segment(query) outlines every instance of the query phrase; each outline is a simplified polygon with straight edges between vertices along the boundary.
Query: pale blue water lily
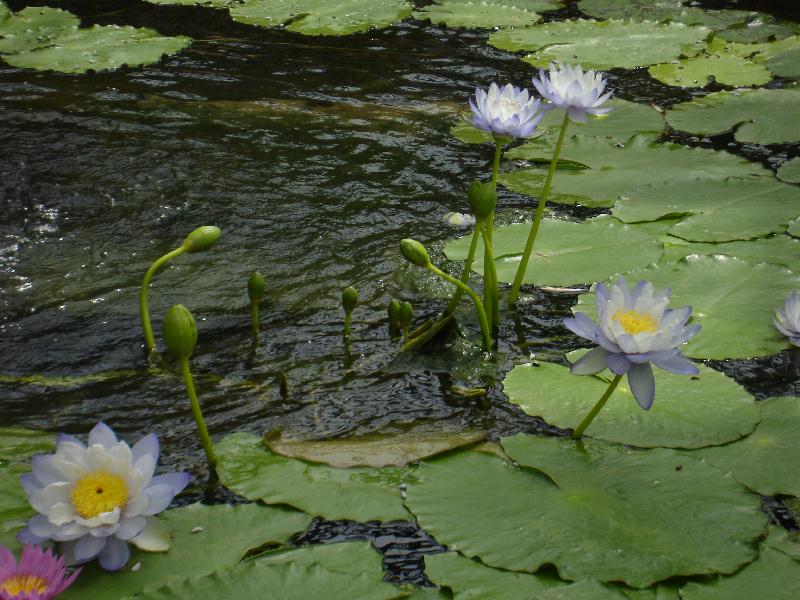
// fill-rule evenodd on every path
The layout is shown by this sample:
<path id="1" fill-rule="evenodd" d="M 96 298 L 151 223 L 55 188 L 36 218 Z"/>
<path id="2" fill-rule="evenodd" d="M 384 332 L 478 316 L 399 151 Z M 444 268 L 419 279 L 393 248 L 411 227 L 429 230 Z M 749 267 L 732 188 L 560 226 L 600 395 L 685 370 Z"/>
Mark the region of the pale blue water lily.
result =
<path id="1" fill-rule="evenodd" d="M 607 368 L 617 375 L 627 374 L 630 389 L 641 408 L 647 410 L 653 405 L 655 386 L 651 363 L 671 373 L 693 375 L 699 372 L 696 366 L 681 354 L 678 348 L 700 331 L 700 325 L 686 326 L 692 310 L 689 306 L 672 310 L 667 308 L 670 290 L 658 292 L 650 282 L 640 281 L 632 290 L 621 276 L 614 286 L 609 288 L 601 283 L 596 286 L 596 302 L 599 325 L 584 313 L 577 312 L 574 318 L 565 319 L 564 324 L 576 334 L 598 344 L 571 367 L 573 373 L 581 375 L 595 374 Z"/>
<path id="2" fill-rule="evenodd" d="M 100 566 L 107 570 L 118 570 L 126 564 L 130 555 L 129 542 L 145 550 L 165 550 L 169 548 L 169 536 L 154 516 L 168 507 L 175 495 L 184 489 L 189 481 L 189 474 L 175 472 L 154 476 L 159 454 L 159 443 L 155 434 L 146 435 L 132 447 L 117 438 L 114 432 L 105 424 L 99 422 L 90 432 L 87 446 L 71 435 L 59 434 L 55 454 L 34 457 L 31 472 L 22 475 L 21 482 L 31 505 L 39 514 L 31 518 L 18 537 L 23 543 L 40 544 L 50 539 L 61 543 L 61 551 L 69 564 L 79 564 L 98 558 Z"/>
<path id="3" fill-rule="evenodd" d="M 786 297 L 783 308 L 777 308 L 773 317 L 773 321 L 775 326 L 782 334 L 786 336 L 791 344 L 795 346 L 800 346 L 800 294 L 796 290 Z"/>
<path id="4" fill-rule="evenodd" d="M 492 83 L 487 90 L 476 88 L 474 99 L 470 98 L 469 103 L 472 113 L 472 124 L 481 129 L 501 136 L 519 138 L 527 138 L 533 135 L 544 113 L 540 108 L 540 100 L 532 98 L 527 89 L 521 89 L 506 83 L 501 89 L 496 83 Z"/>
<path id="5" fill-rule="evenodd" d="M 584 72 L 580 66 L 550 64 L 549 73 L 543 69 L 539 69 L 539 78 L 533 77 L 532 82 L 543 98 L 549 101 L 553 107 L 562 108 L 566 110 L 571 121 L 583 123 L 587 121 L 587 115 L 601 115 L 610 112 L 612 108 L 601 108 L 603 104 L 612 96 L 611 92 L 603 93 L 607 83 L 603 73 L 592 70 Z"/>

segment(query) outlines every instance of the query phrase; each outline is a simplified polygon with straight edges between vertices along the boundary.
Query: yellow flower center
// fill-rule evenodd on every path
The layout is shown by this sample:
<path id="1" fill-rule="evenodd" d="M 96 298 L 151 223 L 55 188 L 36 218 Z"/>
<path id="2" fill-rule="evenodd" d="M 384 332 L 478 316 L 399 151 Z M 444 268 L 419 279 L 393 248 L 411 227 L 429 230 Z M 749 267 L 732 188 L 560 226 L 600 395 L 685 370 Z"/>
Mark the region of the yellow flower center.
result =
<path id="1" fill-rule="evenodd" d="M 46 580 L 39 576 L 24 574 L 26 575 L 15 575 L 8 578 L 0 583 L 0 591 L 8 594 L 13 597 L 19 594 L 35 592 L 39 594 L 44 594 L 48 589 L 48 584 Z"/>
<path id="2" fill-rule="evenodd" d="M 658 323 L 651 315 L 633 310 L 626 311 L 618 310 L 613 314 L 612 318 L 621 324 L 626 333 L 633 335 L 644 332 L 655 333 L 658 329 Z"/>
<path id="3" fill-rule="evenodd" d="M 89 519 L 97 516 L 102 513 L 113 511 L 117 507 L 122 507 L 126 504 L 128 497 L 128 491 L 126 483 L 121 477 L 102 471 L 97 471 L 82 477 L 76 482 L 71 494 L 72 503 L 77 512 L 84 518 Z"/>

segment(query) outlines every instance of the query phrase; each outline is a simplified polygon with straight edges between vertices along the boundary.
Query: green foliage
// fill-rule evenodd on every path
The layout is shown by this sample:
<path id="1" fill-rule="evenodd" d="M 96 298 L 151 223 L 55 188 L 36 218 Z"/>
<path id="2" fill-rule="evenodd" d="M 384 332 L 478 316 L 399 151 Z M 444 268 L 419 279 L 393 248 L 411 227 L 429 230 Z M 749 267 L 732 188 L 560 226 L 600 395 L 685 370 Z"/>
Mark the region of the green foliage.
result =
<path id="1" fill-rule="evenodd" d="M 664 261 L 676 261 L 691 254 L 706 255 L 714 254 L 735 257 L 751 263 L 771 263 L 783 265 L 795 272 L 800 273 L 800 241 L 784 235 L 778 235 L 773 237 L 747 241 L 738 241 L 723 243 L 707 243 L 689 242 L 673 236 L 665 236 L 662 240 L 665 252 Z"/>
<path id="2" fill-rule="evenodd" d="M 693 310 L 692 322 L 702 324 L 702 330 L 681 349 L 690 357 L 714 359 L 745 358 L 775 354 L 786 346 L 786 341 L 773 326 L 771 317 L 776 306 L 781 305 L 789 291 L 800 288 L 800 276 L 783 267 L 769 264 L 754 264 L 726 256 L 689 256 L 677 262 L 654 265 L 626 273 L 626 279 L 630 282 L 641 280 L 651 281 L 657 289 L 672 288 L 670 307 L 691 305 Z M 580 295 L 576 309 L 595 317 L 595 303 L 594 292 Z"/>
<path id="3" fill-rule="evenodd" d="M 560 8 L 561 3 L 556 0 L 439 0 L 414 13 L 414 18 L 420 20 L 430 20 L 432 24 L 441 24 L 451 27 L 477 28 L 524 27 L 534 24 L 542 18 L 536 13 Z"/>
<path id="4" fill-rule="evenodd" d="M 791 183 L 800 183 L 800 157 L 789 160 L 781 165 L 777 172 L 777 176 L 780 180 Z"/>
<path id="5" fill-rule="evenodd" d="M 7 16 L 0 20 L 0 53 L 9 54 L 50 46 L 54 39 L 73 32 L 79 25 L 79 19 L 71 13 L 59 9 L 44 7 L 29 7 L 15 13 L 10 13 L 3 4 Z"/>
<path id="6" fill-rule="evenodd" d="M 537 436 L 520 435 L 502 441 L 506 452 L 522 466 L 517 468 L 491 455 L 465 451 L 422 464 L 418 482 L 410 485 L 406 502 L 422 527 L 450 549 L 481 560 L 485 565 L 515 571 L 534 572 L 543 564 L 552 563 L 565 580 L 592 578 L 602 581 L 623 581 L 638 588 L 677 574 L 730 573 L 756 557 L 751 542 L 764 532 L 765 522 L 758 497 L 707 464 L 666 449 L 639 451 Z"/>
<path id="7" fill-rule="evenodd" d="M 362 468 L 340 469 L 320 464 L 311 464 L 272 453 L 258 436 L 242 433 L 236 433 L 228 436 L 215 446 L 219 461 L 217 471 L 223 484 L 236 493 L 253 500 L 259 499 L 268 504 L 288 504 L 312 514 L 331 519 L 350 519 L 359 521 L 408 519 L 409 515 L 402 505 L 399 485 L 413 477 L 411 469 L 376 469 Z"/>
<path id="8" fill-rule="evenodd" d="M 533 51 L 523 59 L 535 66 L 546 66 L 552 61 L 579 63 L 585 68 L 631 68 L 666 62 L 683 55 L 692 56 L 702 48 L 702 43 L 709 33 L 708 29 L 701 27 L 690 27 L 677 23 L 663 24 L 614 20 L 599 22 L 587 20 L 575 20 L 549 23 L 526 28 L 500 31 L 490 35 L 489 43 L 498 48 L 511 51 Z"/>
<path id="9" fill-rule="evenodd" d="M 751 433 L 760 419 L 754 400 L 744 389 L 724 375 L 703 365 L 698 365 L 701 374 L 691 377 L 672 374 L 656 368 L 654 372 L 656 383 L 656 399 L 650 411 L 641 411 L 625 381 L 621 382 L 586 432 L 591 437 L 639 447 L 698 448 L 726 443 Z M 600 377 L 572 375 L 566 367 L 542 362 L 539 366 L 518 364 L 504 379 L 504 389 L 511 402 L 519 405 L 528 414 L 540 417 L 549 423 L 564 429 L 575 428 L 608 386 L 608 381 Z"/>
<path id="10" fill-rule="evenodd" d="M 721 91 L 677 105 L 667 112 L 667 121 L 673 128 L 702 135 L 712 135 L 735 129 L 735 139 L 740 142 L 762 144 L 774 144 L 800 141 L 800 89 L 757 89 L 733 92 Z"/>

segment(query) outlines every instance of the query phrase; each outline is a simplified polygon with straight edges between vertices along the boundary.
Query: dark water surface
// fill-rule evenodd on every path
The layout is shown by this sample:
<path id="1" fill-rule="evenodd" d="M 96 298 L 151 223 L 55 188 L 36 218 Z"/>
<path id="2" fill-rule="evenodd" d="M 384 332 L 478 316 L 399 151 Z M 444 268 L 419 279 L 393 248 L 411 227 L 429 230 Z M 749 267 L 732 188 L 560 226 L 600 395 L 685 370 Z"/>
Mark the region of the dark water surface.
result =
<path id="1" fill-rule="evenodd" d="M 577 296 L 529 290 L 518 311 L 505 312 L 500 352 L 495 362 L 486 364 L 478 347 L 478 327 L 465 304 L 460 336 L 420 354 L 401 355 L 385 324 L 385 307 L 392 296 L 414 302 L 417 321 L 436 315 L 449 288 L 403 263 L 396 244 L 405 236 L 421 239 L 440 262 L 442 241 L 462 232 L 443 223 L 445 212 L 467 210 L 466 183 L 487 173 L 492 149 L 460 143 L 447 131 L 476 85 L 510 81 L 526 86 L 533 70 L 514 56 L 486 46 L 486 33 L 449 30 L 414 22 L 343 38 L 314 38 L 234 24 L 223 11 L 132 2 L 8 2 L 13 10 L 30 4 L 58 6 L 80 15 L 84 23 L 150 26 L 165 34 L 190 34 L 196 41 L 186 50 L 153 66 L 75 77 L 0 67 L 0 423 L 82 433 L 102 418 L 130 441 L 152 430 L 162 439 L 163 465 L 204 475 L 203 457 L 180 378 L 147 371 L 137 307 L 138 286 L 147 267 L 198 225 L 218 225 L 224 234 L 212 252 L 180 257 L 155 277 L 149 297 L 157 338 L 163 313 L 173 303 L 185 303 L 197 316 L 201 339 L 192 362 L 211 433 L 217 439 L 231 432 L 282 428 L 294 434 L 321 437 L 403 429 L 421 421 L 485 428 L 494 436 L 544 428 L 506 401 L 499 382 L 514 363 L 529 360 L 531 353 L 553 360 L 582 344 L 560 324 Z M 419 562 L 405 566 L 414 549 L 433 549 L 436 543 L 405 524 L 396 529 L 321 522 L 302 541 L 366 537 L 395 550 L 396 578 L 420 582 Z M 714 364 L 761 398 L 800 392 L 797 364 L 786 353 L 767 359 Z M 612 72 L 611 85 L 620 98 L 669 106 L 693 95 L 652 81 L 644 70 Z M 725 148 L 774 167 L 800 152 L 797 145 L 773 148 L 739 146 L 729 135 L 706 139 L 672 137 L 679 142 Z M 262 313 L 262 344 L 252 349 L 245 285 L 251 270 L 263 271 L 269 285 Z M 349 284 L 360 289 L 349 352 L 341 340 L 340 290 Z M 532 200 L 501 189 L 501 222 L 530 215 Z M 714 7 L 761 8 L 797 18 L 788 3 L 713 3 Z M 475 399 L 458 395 L 458 386 L 487 388 L 487 396 Z M 581 208 L 553 206 L 557 215 L 586 216 Z M 557 13 L 560 18 L 579 15 L 573 6 Z M 289 384 L 284 396 L 277 383 L 281 372 Z"/>

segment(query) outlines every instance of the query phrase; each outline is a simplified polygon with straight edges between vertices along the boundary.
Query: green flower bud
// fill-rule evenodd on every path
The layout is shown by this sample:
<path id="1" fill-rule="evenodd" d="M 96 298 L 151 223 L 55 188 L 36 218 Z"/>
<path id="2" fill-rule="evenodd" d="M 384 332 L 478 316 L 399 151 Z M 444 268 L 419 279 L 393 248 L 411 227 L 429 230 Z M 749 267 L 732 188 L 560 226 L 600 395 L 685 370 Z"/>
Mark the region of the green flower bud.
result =
<path id="1" fill-rule="evenodd" d="M 205 251 L 214 245 L 221 235 L 221 230 L 215 226 L 201 226 L 196 229 L 187 236 L 182 244 L 186 251 L 190 253 Z"/>
<path id="2" fill-rule="evenodd" d="M 399 326 L 400 320 L 400 316 L 401 304 L 399 300 L 393 298 L 390 302 L 388 306 L 388 315 L 390 326 L 394 327 Z"/>
<path id="3" fill-rule="evenodd" d="M 184 306 L 180 304 L 175 304 L 168 310 L 163 322 L 163 336 L 170 352 L 178 359 L 188 359 L 191 355 L 197 342 L 198 336 L 198 332 L 194 318 L 190 311 Z"/>
<path id="4" fill-rule="evenodd" d="M 413 306 L 408 302 L 403 302 L 400 307 L 399 318 L 401 327 L 405 330 L 410 326 L 413 320 Z"/>
<path id="5" fill-rule="evenodd" d="M 345 313 L 351 313 L 355 309 L 358 304 L 358 293 L 356 289 L 352 286 L 348 286 L 343 290 L 342 297 L 342 305 L 344 309 Z"/>
<path id="6" fill-rule="evenodd" d="M 413 239 L 403 239 L 400 243 L 401 252 L 406 260 L 418 266 L 427 267 L 430 263 L 429 256 L 424 246 L 419 242 Z"/>
<path id="7" fill-rule="evenodd" d="M 251 304 L 258 304 L 263 297 L 265 290 L 265 280 L 262 274 L 255 271 L 251 273 L 247 286 L 248 294 Z"/>
<path id="8" fill-rule="evenodd" d="M 495 183 L 489 182 L 482 182 L 478 180 L 474 180 L 470 186 L 469 195 L 470 204 L 473 212 L 478 219 L 486 219 L 494 211 L 497 201 L 497 195 Z"/>

